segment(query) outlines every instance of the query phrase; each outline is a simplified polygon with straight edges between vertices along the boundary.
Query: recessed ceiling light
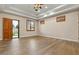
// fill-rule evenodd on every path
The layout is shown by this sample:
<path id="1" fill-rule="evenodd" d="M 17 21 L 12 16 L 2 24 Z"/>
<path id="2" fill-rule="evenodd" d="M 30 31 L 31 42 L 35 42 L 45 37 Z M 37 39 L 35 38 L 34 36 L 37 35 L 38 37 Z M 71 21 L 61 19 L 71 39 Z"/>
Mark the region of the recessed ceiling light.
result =
<path id="1" fill-rule="evenodd" d="M 46 5 L 45 8 L 48 8 Z"/>
<path id="2" fill-rule="evenodd" d="M 51 12 L 50 14 L 49 12 L 49 15 L 53 15 L 54 13 L 55 12 Z"/>
<path id="3" fill-rule="evenodd" d="M 45 17 L 47 17 L 47 15 L 42 16 Z"/>

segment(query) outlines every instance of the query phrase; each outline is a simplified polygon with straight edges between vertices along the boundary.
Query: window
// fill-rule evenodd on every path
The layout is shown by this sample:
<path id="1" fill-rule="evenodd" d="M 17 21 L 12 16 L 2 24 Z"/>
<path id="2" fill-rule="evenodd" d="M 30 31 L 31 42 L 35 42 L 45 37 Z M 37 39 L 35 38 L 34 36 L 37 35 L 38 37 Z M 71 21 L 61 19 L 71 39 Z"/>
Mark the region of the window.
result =
<path id="1" fill-rule="evenodd" d="M 31 20 L 27 20 L 26 23 L 26 27 L 27 31 L 35 31 L 35 22 Z"/>

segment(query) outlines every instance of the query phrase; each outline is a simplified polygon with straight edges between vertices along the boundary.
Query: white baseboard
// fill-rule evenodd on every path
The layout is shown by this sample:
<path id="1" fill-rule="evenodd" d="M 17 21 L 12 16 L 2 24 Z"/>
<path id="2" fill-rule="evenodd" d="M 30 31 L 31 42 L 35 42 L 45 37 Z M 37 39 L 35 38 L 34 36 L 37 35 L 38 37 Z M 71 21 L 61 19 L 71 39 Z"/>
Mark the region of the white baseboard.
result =
<path id="1" fill-rule="evenodd" d="M 69 41 L 78 42 L 79 44 L 79 40 L 75 39 L 77 40 L 74 39 L 73 41 L 73 39 L 61 38 L 54 37 L 42 35 L 39 36 L 42 36 L 52 38 L 63 40 Z"/>
<path id="2" fill-rule="evenodd" d="M 24 38 L 33 37 L 40 36 L 38 35 L 35 35 L 31 36 L 25 36 L 27 37 L 23 36 L 19 38 Z"/>

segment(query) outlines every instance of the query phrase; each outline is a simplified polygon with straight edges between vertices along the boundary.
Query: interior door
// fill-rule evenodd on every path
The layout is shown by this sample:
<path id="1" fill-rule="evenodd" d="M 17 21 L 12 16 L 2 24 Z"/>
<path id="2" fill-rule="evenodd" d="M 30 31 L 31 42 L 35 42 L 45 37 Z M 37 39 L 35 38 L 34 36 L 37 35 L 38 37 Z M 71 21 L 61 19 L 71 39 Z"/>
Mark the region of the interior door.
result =
<path id="1" fill-rule="evenodd" d="M 7 18 L 3 18 L 3 40 L 11 40 L 12 38 L 12 20 Z"/>

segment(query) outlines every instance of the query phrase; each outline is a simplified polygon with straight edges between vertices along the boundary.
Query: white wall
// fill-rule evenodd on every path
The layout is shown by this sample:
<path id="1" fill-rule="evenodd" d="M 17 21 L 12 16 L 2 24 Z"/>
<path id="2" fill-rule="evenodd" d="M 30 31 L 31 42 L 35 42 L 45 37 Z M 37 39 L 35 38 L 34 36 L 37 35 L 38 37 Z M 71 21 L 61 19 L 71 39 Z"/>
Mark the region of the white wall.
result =
<path id="1" fill-rule="evenodd" d="M 66 14 L 62 14 L 66 16 L 66 21 L 64 22 L 56 22 L 56 17 L 52 17 L 47 19 L 43 19 L 45 20 L 45 24 L 40 24 L 39 28 L 40 30 L 40 35 L 53 38 L 63 39 L 73 41 L 78 41 L 78 12 L 77 11 L 75 12 L 70 13 Z M 60 16 L 60 15 L 59 14 L 59 16 Z"/>
<path id="2" fill-rule="evenodd" d="M 39 33 L 39 35 L 53 38 L 63 39 L 73 41 L 77 41 L 78 39 L 78 11 L 74 12 L 71 13 L 65 14 L 66 16 L 66 21 L 64 22 L 56 22 L 56 17 L 54 17 L 48 18 L 43 20 L 45 20 L 45 24 L 38 24 L 36 21 L 36 31 L 30 31 L 32 32 L 26 31 L 26 20 L 29 18 L 25 18 L 21 17 L 8 14 L 3 13 L 1 14 L 0 15 L 0 39 L 2 39 L 2 23 L 3 25 L 2 21 L 3 19 L 2 18 L 4 17 L 14 19 L 20 20 L 20 37 L 24 37 L 38 35 Z M 38 28 L 39 26 L 39 30 Z"/>
<path id="3" fill-rule="evenodd" d="M 3 30 L 2 32 L 2 26 L 3 22 L 2 21 L 3 19 L 1 18 L 5 18 L 3 17 L 7 18 L 20 20 L 20 37 L 24 37 L 37 35 L 37 22 L 36 23 L 35 27 L 36 25 L 35 29 L 36 31 L 26 31 L 26 20 L 28 20 L 28 18 L 24 18 L 19 16 L 16 16 L 8 14 L 3 13 L 1 14 L 0 15 L 0 38 L 2 41 L 2 34 Z"/>
<path id="4" fill-rule="evenodd" d="M 78 13 L 78 41 L 79 39 L 79 11 Z"/>
<path id="5" fill-rule="evenodd" d="M 2 38 L 2 19 L 0 17 L 0 41 Z"/>

